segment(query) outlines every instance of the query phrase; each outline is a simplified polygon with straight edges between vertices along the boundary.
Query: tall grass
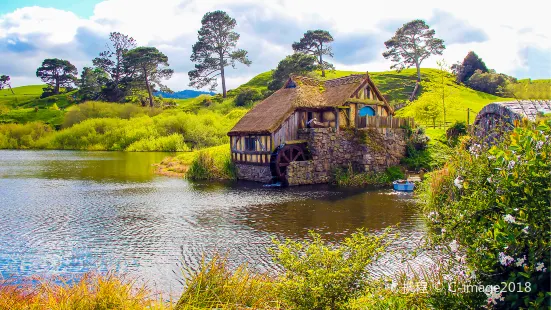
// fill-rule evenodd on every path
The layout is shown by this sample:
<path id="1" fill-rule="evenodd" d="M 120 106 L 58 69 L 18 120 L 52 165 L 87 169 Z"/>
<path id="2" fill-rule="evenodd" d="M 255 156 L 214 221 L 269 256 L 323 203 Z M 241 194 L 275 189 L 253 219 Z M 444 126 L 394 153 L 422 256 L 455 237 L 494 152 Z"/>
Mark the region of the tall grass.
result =
<path id="1" fill-rule="evenodd" d="M 25 286 L 11 284 L 7 281 L 0 282 L 0 309 L 5 310 L 20 309 L 53 310 L 61 310 L 70 309 L 81 310 L 94 309 L 98 310 L 119 309 L 131 310 L 144 309 L 173 309 L 172 305 L 163 303 L 161 300 L 151 297 L 151 293 L 145 287 L 135 285 L 134 281 L 129 281 L 111 274 L 101 275 L 87 274 L 76 282 L 63 282 L 63 279 L 56 279 L 62 283 L 43 280 L 39 280 L 38 284 Z"/>
<path id="2" fill-rule="evenodd" d="M 197 271 L 187 270 L 191 274 L 186 278 L 185 289 L 176 305 L 176 309 L 243 309 L 247 308 L 256 309 L 275 309 L 279 308 L 277 298 L 275 291 L 275 281 L 265 274 L 251 272 L 246 265 L 241 265 L 232 271 L 228 265 L 227 257 L 216 255 L 208 261 L 204 257 L 199 268 Z"/>
<path id="3" fill-rule="evenodd" d="M 224 145 L 222 146 L 203 151 L 199 151 L 190 163 L 189 168 L 186 174 L 186 177 L 193 180 L 205 180 L 222 179 L 231 180 L 236 179 L 237 175 L 235 166 L 230 156 L 229 145 Z"/>

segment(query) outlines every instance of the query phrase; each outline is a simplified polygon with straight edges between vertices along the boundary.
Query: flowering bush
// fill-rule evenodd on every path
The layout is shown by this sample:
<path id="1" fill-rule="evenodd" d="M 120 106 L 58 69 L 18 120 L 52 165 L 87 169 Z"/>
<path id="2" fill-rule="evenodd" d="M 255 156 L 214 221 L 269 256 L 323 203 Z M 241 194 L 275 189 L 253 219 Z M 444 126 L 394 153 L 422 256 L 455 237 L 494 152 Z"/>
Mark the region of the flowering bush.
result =
<path id="1" fill-rule="evenodd" d="M 452 251 L 465 251 L 467 265 L 483 285 L 493 285 L 495 289 L 488 294 L 487 305 L 503 308 L 541 308 L 551 303 L 550 276 L 551 198 L 551 145 L 549 141 L 551 130 L 547 124 L 517 127 L 504 142 L 490 148 L 466 139 L 442 170 L 431 173 L 419 192 L 423 202 L 428 221 L 434 229 L 433 241 L 446 243 Z"/>
<path id="2" fill-rule="evenodd" d="M 282 267 L 284 271 L 283 275 L 279 278 L 277 290 L 289 309 L 339 309 L 348 308 L 347 303 L 352 299 L 361 295 L 369 280 L 369 273 L 366 267 L 378 258 L 388 245 L 389 241 L 384 240 L 390 236 L 388 231 L 378 236 L 369 234 L 362 230 L 358 230 L 338 245 L 332 246 L 325 243 L 317 233 L 310 232 L 311 241 L 300 242 L 291 240 L 283 242 L 274 239 L 275 248 L 269 249 L 274 261 Z"/>

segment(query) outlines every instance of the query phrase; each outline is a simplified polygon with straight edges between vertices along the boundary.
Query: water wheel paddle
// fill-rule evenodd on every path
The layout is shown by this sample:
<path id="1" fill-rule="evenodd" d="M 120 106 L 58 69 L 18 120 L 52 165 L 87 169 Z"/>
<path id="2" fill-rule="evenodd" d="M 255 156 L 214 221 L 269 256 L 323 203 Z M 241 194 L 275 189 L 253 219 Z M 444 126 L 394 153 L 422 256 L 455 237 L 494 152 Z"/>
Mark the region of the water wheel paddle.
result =
<path id="1" fill-rule="evenodd" d="M 280 181 L 284 183 L 287 181 L 287 168 L 290 163 L 294 161 L 302 161 L 306 160 L 306 157 L 304 149 L 301 145 L 290 145 L 287 144 L 277 147 L 271 155 L 270 166 L 272 176 L 276 178 Z"/>

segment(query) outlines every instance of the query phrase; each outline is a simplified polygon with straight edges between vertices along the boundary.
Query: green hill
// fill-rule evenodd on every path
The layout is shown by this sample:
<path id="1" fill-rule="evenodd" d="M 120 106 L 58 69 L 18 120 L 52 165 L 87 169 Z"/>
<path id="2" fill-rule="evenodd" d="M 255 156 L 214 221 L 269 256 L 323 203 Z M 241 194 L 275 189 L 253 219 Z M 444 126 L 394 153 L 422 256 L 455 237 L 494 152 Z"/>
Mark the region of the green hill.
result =
<path id="1" fill-rule="evenodd" d="M 447 112 L 447 122 L 462 121 L 467 121 L 467 109 L 470 109 L 470 122 L 473 122 L 477 112 L 490 102 L 508 100 L 508 99 L 473 90 L 463 85 L 458 85 L 448 78 L 446 82 L 447 86 L 452 88 L 460 100 L 455 106 L 449 108 Z M 400 72 L 393 71 L 375 72 L 368 72 L 381 92 L 388 98 L 391 103 L 407 103 L 408 99 L 416 84 L 416 69 L 407 69 Z M 240 86 L 237 90 L 238 92 L 240 88 L 247 87 L 261 91 L 266 89 L 271 77 L 271 71 L 260 74 L 254 77 L 248 82 Z M 438 82 L 441 77 L 439 69 L 421 69 L 423 82 Z M 327 71 L 325 79 L 333 79 L 353 74 L 361 74 L 365 72 L 351 71 L 337 71 Z M 397 116 L 413 116 L 412 110 L 408 105 L 397 112 Z M 431 90 L 421 88 L 416 97 L 422 96 L 423 93 Z M 321 72 L 316 72 L 317 76 L 321 79 Z"/>

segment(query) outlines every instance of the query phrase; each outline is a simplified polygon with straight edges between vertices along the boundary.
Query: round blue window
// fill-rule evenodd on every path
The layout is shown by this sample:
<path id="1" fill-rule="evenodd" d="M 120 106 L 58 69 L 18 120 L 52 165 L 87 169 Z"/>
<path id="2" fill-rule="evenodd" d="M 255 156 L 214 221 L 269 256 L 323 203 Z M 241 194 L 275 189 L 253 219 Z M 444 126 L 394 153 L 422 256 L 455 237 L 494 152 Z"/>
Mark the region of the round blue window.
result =
<path id="1" fill-rule="evenodd" d="M 375 112 L 373 108 L 367 106 L 362 108 L 359 111 L 359 115 L 360 117 L 371 116 L 375 116 Z"/>

